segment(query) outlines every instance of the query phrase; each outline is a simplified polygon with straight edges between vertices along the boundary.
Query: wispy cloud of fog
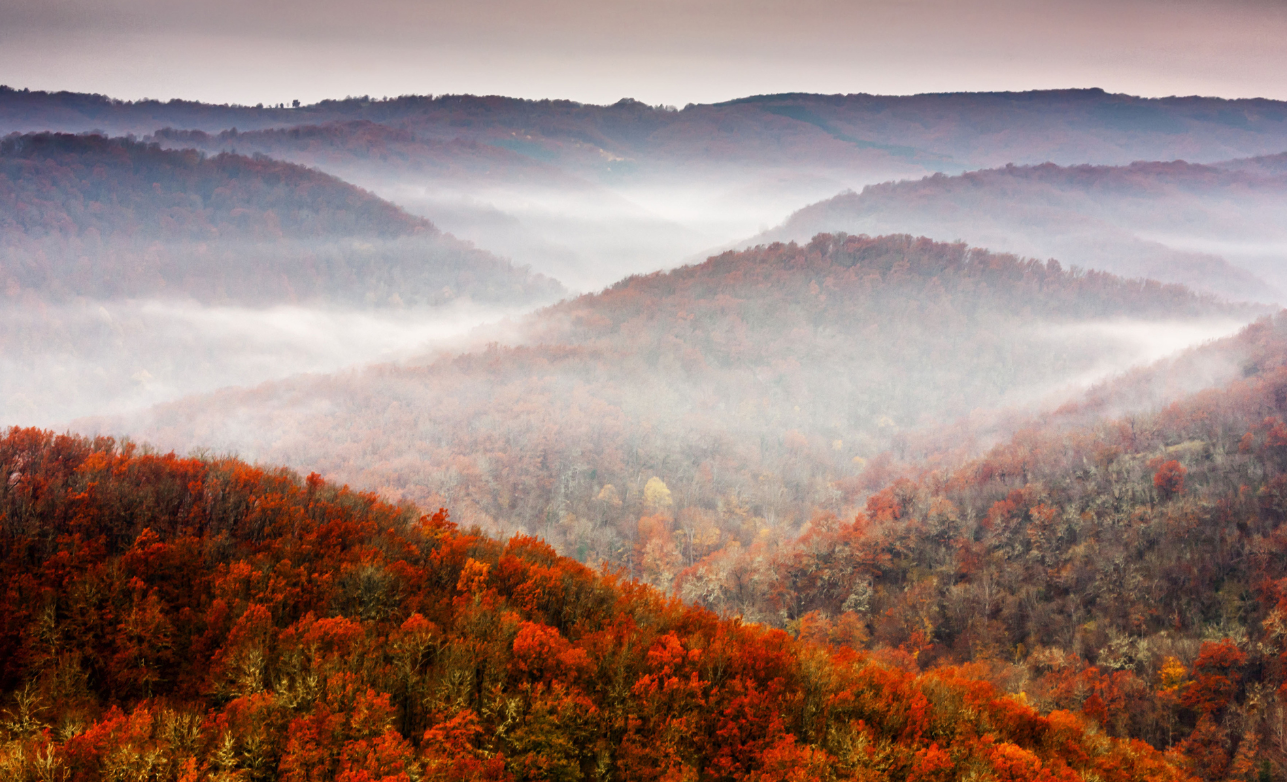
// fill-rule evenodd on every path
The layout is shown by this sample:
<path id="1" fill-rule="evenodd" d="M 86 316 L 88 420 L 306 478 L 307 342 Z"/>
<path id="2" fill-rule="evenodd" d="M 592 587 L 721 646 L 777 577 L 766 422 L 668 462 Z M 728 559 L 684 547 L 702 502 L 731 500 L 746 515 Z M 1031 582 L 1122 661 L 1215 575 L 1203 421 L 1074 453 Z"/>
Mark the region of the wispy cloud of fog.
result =
<path id="1" fill-rule="evenodd" d="M 1048 404 L 1071 398 L 1097 384 L 1135 368 L 1148 365 L 1191 348 L 1235 334 L 1249 323 L 1249 319 L 1222 318 L 1166 321 L 1122 319 L 1045 326 L 1036 332 L 1036 338 L 1047 340 L 1054 351 L 1087 350 L 1096 357 L 1086 368 L 1056 385 L 1035 390 L 1034 397 Z M 1232 378 L 1238 367 L 1232 364 L 1214 369 L 1202 378 L 1195 378 L 1195 386 L 1184 390 L 1191 391 Z"/>
<path id="2" fill-rule="evenodd" d="M 600 289 L 628 275 L 646 273 L 704 259 L 708 253 L 782 221 L 796 209 L 848 187 L 860 187 L 879 178 L 879 171 L 869 174 L 866 181 L 850 172 L 817 173 L 768 170 L 764 171 L 720 171 L 713 176 L 651 175 L 624 182 L 573 189 L 550 186 L 420 183 L 411 178 L 396 182 L 362 179 L 362 185 L 454 235 L 555 279 L 575 290 L 586 292 Z"/>
<path id="3" fill-rule="evenodd" d="M 0 425 L 58 426 L 81 416 L 116 414 L 227 386 L 249 386 L 295 374 L 332 372 L 353 365 L 396 360 L 425 351 L 463 345 L 478 326 L 521 314 L 522 309 L 485 306 L 463 301 L 442 307 L 393 310 L 362 310 L 292 306 L 261 308 L 204 305 L 162 300 L 21 307 L 7 306 L 0 310 L 4 349 L 0 351 Z"/>

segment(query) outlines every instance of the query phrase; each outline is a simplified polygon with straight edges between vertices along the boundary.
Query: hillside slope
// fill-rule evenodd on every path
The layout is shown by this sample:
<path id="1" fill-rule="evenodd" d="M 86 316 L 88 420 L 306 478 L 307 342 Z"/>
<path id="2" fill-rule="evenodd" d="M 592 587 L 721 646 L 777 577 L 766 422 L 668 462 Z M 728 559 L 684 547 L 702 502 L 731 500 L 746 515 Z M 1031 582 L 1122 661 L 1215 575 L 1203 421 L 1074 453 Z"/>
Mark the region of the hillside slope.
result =
<path id="1" fill-rule="evenodd" d="M 1237 380 L 1125 418 L 1093 415 L 1142 384 L 1137 376 L 1086 401 L 1094 423 L 1068 426 L 1059 420 L 1087 413 L 1072 405 L 1050 420 L 1035 420 L 1019 435 L 955 470 L 926 472 L 917 480 L 899 480 L 870 496 L 856 518 L 816 517 L 807 535 L 780 550 L 728 548 L 681 574 L 679 594 L 722 611 L 769 617 L 807 637 L 826 638 L 837 631 L 876 651 L 912 650 L 922 662 L 984 664 L 994 679 L 1046 709 L 1077 709 L 1114 735 L 1135 737 L 1186 754 L 1204 779 L 1278 778 L 1287 767 L 1287 746 L 1281 741 L 1287 656 L 1282 625 L 1287 602 L 1287 458 L 1287 313 L 1254 324 L 1225 347 L 1243 351 Z M 1164 377 L 1185 367 L 1162 366 L 1155 374 Z"/>
<path id="2" fill-rule="evenodd" d="M 793 535 L 818 507 L 841 512 L 848 502 L 834 482 L 868 472 L 869 461 L 892 448 L 905 457 L 906 434 L 1000 407 L 1029 410 L 1070 393 L 1080 384 L 1139 361 L 1157 332 L 1229 332 L 1253 312 L 1196 295 L 1186 289 L 1095 273 L 1071 273 L 1049 264 L 902 236 L 878 238 L 821 235 L 806 246 L 776 245 L 717 256 L 698 266 L 626 280 L 610 289 L 544 310 L 516 327 L 515 344 L 410 363 L 219 392 L 125 418 L 80 422 L 81 430 L 126 431 L 180 451 L 202 444 L 288 464 L 426 504 L 449 504 L 463 521 L 492 530 L 537 533 L 584 561 L 618 563 L 658 586 L 669 586 L 678 569 L 725 545 Z"/>
<path id="3" fill-rule="evenodd" d="M 43 298 L 89 297 L 99 299 L 176 295 L 207 301 L 265 303 L 319 299 L 365 304 L 382 303 L 395 294 L 405 303 L 435 303 L 461 295 L 485 301 L 548 300 L 561 292 L 558 284 L 511 267 L 508 263 L 441 234 L 428 222 L 332 176 L 287 163 L 228 154 L 206 157 L 195 152 L 171 151 L 125 139 L 51 134 L 10 137 L 0 143 L 0 238 L 6 257 L 0 279 L 12 299 L 25 289 Z"/>
<path id="4" fill-rule="evenodd" d="M 193 240 L 331 236 L 390 238 L 434 230 L 426 221 L 410 217 L 393 205 L 320 172 L 262 158 L 224 154 L 209 158 L 194 152 L 177 153 L 125 139 L 46 133 L 6 138 L 0 146 L 0 159 L 5 211 L 0 220 L 0 231 L 37 237 L 53 234 L 82 238 L 92 233 L 106 239 L 119 235 Z"/>
<path id="5" fill-rule="evenodd" d="M 824 230 L 863 233 L 913 232 L 942 240 L 956 240 L 1035 257 L 1056 257 L 1069 264 L 1173 282 L 1240 299 L 1274 300 L 1287 282 L 1280 269 L 1287 238 L 1279 216 L 1287 191 L 1287 175 L 1272 169 L 1270 157 L 1211 166 L 1186 163 L 1134 163 L 1128 166 L 1015 166 L 869 186 L 860 193 L 846 193 L 797 211 L 783 225 L 751 241 L 802 240 Z M 1280 287 L 1269 289 L 1257 275 Z"/>
<path id="6" fill-rule="evenodd" d="M 217 779 L 346 780 L 875 780 L 1183 780 L 1185 772 L 1148 746 L 1105 738 L 1067 711 L 1045 715 L 954 668 L 919 674 L 888 667 L 848 650 L 795 643 L 783 633 L 716 617 L 558 556 L 537 540 L 517 537 L 504 544 L 456 529 L 443 510 L 430 517 L 282 470 L 263 470 L 232 460 L 197 460 L 143 453 L 131 447 L 14 428 L 0 442 L 0 634 L 0 689 L 7 707 L 0 725 L 0 773 L 12 780 Z"/>

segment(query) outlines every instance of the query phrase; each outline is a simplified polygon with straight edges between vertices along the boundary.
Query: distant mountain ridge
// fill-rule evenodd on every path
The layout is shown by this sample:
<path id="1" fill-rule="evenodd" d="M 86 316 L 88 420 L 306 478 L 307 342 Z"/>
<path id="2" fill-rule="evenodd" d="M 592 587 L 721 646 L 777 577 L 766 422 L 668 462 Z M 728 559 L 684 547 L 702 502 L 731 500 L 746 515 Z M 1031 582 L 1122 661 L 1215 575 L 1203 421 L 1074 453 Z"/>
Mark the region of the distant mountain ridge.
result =
<path id="1" fill-rule="evenodd" d="M 1224 161 L 1213 165 L 1223 169 L 1244 171 L 1250 173 L 1270 176 L 1287 175 L 1287 151 L 1279 154 L 1259 156 L 1238 160 Z"/>
<path id="2" fill-rule="evenodd" d="M 1185 162 L 1138 162 L 1123 166 L 1059 166 L 1052 163 L 978 170 L 954 176 L 938 174 L 921 179 L 889 182 L 842 194 L 799 210 L 782 225 L 748 241 L 799 240 L 825 229 L 874 234 L 901 231 L 920 233 L 942 240 L 956 240 L 1035 257 L 1053 257 L 1085 267 L 1181 283 L 1234 298 L 1262 299 L 1281 294 L 1284 278 L 1273 260 L 1237 257 L 1239 267 L 1215 252 L 1201 250 L 1222 241 L 1232 246 L 1223 254 L 1238 253 L 1238 242 L 1278 243 L 1287 253 L 1287 230 L 1278 218 L 1287 195 L 1287 172 L 1280 155 L 1202 165 Z M 1196 238 L 1208 244 L 1191 246 Z M 1275 292 L 1263 278 L 1279 287 Z"/>
<path id="3" fill-rule="evenodd" d="M 933 170 L 1037 162 L 1125 164 L 1132 160 L 1177 157 L 1207 161 L 1281 152 L 1287 148 L 1287 103 L 1262 99 L 1238 100 L 1193 97 L 1151 99 L 1105 93 L 1101 89 L 1038 91 L 1023 93 L 954 93 L 905 96 L 785 94 L 754 96 L 718 104 L 690 105 L 681 111 L 624 100 L 607 107 L 557 100 L 536 101 L 490 96 L 411 96 L 382 100 L 351 98 L 286 109 L 212 105 L 189 101 L 120 101 L 97 95 L 31 92 L 0 88 L 0 132 L 42 129 L 150 133 L 166 126 L 216 132 L 236 126 L 243 131 L 340 121 L 367 120 L 446 138 L 492 138 L 525 155 L 591 163 L 600 151 L 675 160 L 704 155 L 713 159 L 737 159 L 750 150 L 787 162 L 842 153 Z M 740 140 L 750 145 L 741 151 L 715 139 Z M 611 160 L 599 159 L 603 170 L 613 169 Z"/>
<path id="4" fill-rule="evenodd" d="M 320 171 L 264 157 L 172 150 L 130 139 L 43 133 L 0 140 L 0 423 L 57 423 L 99 409 L 126 409 L 189 393 L 390 357 L 423 341 L 467 328 L 465 320 L 481 321 L 551 303 L 567 293 L 561 283 L 459 240 L 371 193 Z"/>

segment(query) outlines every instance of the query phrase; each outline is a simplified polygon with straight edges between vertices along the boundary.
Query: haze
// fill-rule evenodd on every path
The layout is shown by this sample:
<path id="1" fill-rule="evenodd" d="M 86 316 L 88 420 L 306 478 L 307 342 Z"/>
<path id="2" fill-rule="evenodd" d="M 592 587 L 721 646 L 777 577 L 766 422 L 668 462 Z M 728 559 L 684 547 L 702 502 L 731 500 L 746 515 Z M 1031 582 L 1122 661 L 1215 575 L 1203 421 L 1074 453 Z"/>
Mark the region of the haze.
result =
<path id="1" fill-rule="evenodd" d="M 531 3 L 502 0 L 469 3 L 381 0 L 376 2 L 174 3 L 149 0 L 72 1 L 6 0 L 0 7 L 0 73 L 5 81 L 35 88 L 95 91 L 123 98 L 180 98 L 249 104 L 315 100 L 346 95 L 473 93 L 610 103 L 626 95 L 653 104 L 681 105 L 785 91 L 904 94 L 943 91 L 1016 90 L 1094 85 L 1131 94 L 1287 98 L 1281 74 L 1287 66 L 1287 6 L 1274 0 L 1228 2 L 1012 0 L 961 3 L 948 0 L 763 2 L 600 2 L 565 0 Z"/>
<path id="2" fill-rule="evenodd" d="M 0 777 L 7 779 L 728 779 L 1287 780 L 1287 198 L 1287 0 L 368 0 L 0 0 Z"/>
<path id="3" fill-rule="evenodd" d="M 214 306 L 173 300 L 132 301 L 59 305 L 35 311 L 19 308 L 0 308 L 0 328 L 23 337 L 22 341 L 7 340 L 0 361 L 0 426 L 62 426 L 73 418 L 90 415 L 122 414 L 193 394 L 206 393 L 230 386 L 249 386 L 302 373 L 334 372 L 354 365 L 402 359 L 430 349 L 459 345 L 479 325 L 522 313 L 520 309 L 461 303 L 435 308 L 378 311 L 282 305 L 261 308 Z"/>

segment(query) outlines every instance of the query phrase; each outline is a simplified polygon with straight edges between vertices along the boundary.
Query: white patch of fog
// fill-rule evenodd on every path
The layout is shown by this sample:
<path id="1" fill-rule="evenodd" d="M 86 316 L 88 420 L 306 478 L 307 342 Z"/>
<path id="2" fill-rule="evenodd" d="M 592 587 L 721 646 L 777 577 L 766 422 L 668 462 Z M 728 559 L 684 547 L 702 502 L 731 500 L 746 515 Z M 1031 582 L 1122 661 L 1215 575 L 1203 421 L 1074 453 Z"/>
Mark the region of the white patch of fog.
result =
<path id="1" fill-rule="evenodd" d="M 1117 319 L 1071 324 L 1047 325 L 1037 330 L 1036 337 L 1048 341 L 1052 350 L 1090 350 L 1096 358 L 1088 368 L 1062 382 L 1058 386 L 1039 389 L 1037 394 L 1046 403 L 1063 401 L 1097 384 L 1134 368 L 1149 365 L 1193 347 L 1235 334 L 1247 325 L 1252 319 L 1214 318 L 1195 320 L 1155 320 Z M 1227 373 L 1220 372 L 1204 381 L 1204 385 L 1227 379 L 1220 375 L 1233 373 L 1236 368 L 1230 366 Z"/>
<path id="2" fill-rule="evenodd" d="M 513 187 L 461 190 L 402 184 L 373 190 L 412 213 L 427 218 L 444 231 L 515 263 L 556 279 L 575 292 L 599 290 L 625 276 L 671 267 L 709 242 L 680 224 L 663 219 L 607 192 L 559 192 L 549 188 L 520 189 Z"/>
<path id="3" fill-rule="evenodd" d="M 350 365 L 356 355 L 370 361 L 392 360 L 434 341 L 458 337 L 478 326 L 517 311 L 465 302 L 434 308 L 359 311 L 283 305 L 262 309 L 228 306 L 189 306 L 166 301 L 146 301 L 136 310 L 144 317 L 171 321 L 176 325 L 198 330 L 228 340 L 245 340 L 245 344 L 271 354 L 295 351 L 313 365 Z"/>
<path id="4" fill-rule="evenodd" d="M 480 327 L 524 314 L 532 308 L 501 308 L 464 302 L 432 308 L 361 310 L 284 305 L 265 308 L 214 306 L 162 300 L 89 303 L 0 309 L 0 323 L 5 335 L 0 356 L 0 425 L 56 426 L 88 415 L 114 415 L 229 386 L 251 386 L 297 374 L 333 372 L 350 366 L 399 360 L 431 350 L 463 347 Z"/>
<path id="5" fill-rule="evenodd" d="M 708 242 L 720 244 L 738 240 L 778 223 L 803 206 L 832 196 L 848 188 L 859 187 L 868 182 L 840 179 L 828 174 L 813 174 L 806 172 L 769 170 L 734 174 L 727 173 L 708 179 L 688 179 L 677 177 L 659 177 L 618 187 L 614 190 L 628 200 L 660 218 L 678 223 L 703 236 Z"/>
<path id="6" fill-rule="evenodd" d="M 1137 232 L 1140 238 L 1158 242 L 1179 249 L 1230 256 L 1275 256 L 1287 261 L 1287 240 L 1269 240 L 1253 241 L 1197 236 L 1181 236 L 1143 232 Z"/>
<path id="7" fill-rule="evenodd" d="M 828 175 L 769 171 L 711 177 L 657 176 L 615 184 L 568 187 L 516 184 L 455 186 L 436 183 L 362 181 L 362 185 L 454 235 L 555 279 L 576 291 L 597 291 L 627 276 L 654 272 L 705 259 L 709 253 L 782 222 L 798 208 L 864 182 L 845 182 Z"/>

